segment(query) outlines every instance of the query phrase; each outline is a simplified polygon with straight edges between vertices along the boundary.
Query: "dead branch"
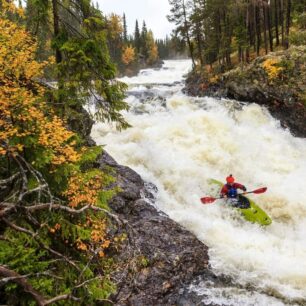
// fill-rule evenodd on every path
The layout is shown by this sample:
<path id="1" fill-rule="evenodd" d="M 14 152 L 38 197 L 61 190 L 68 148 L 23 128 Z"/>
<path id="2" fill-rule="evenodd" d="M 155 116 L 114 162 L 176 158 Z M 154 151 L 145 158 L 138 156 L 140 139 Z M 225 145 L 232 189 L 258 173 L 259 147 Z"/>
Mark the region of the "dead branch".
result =
<path id="1" fill-rule="evenodd" d="M 0 186 L 9 184 L 10 183 L 16 178 L 21 175 L 18 172 L 14 174 L 10 177 L 6 179 L 0 180 Z"/>
<path id="2" fill-rule="evenodd" d="M 65 295 L 60 295 L 51 299 L 47 300 L 43 305 L 44 306 L 49 305 L 56 302 L 63 300 L 68 300 L 79 301 L 82 299 L 74 297 L 70 294 L 63 294 Z"/>
<path id="3" fill-rule="evenodd" d="M 0 265 L 0 276 L 2 277 L 1 282 L 7 282 L 11 281 L 16 283 L 22 287 L 24 291 L 28 293 L 32 296 L 39 306 L 45 306 L 56 302 L 62 300 L 66 300 L 68 299 L 76 301 L 80 301 L 82 299 L 74 297 L 73 295 L 69 294 L 60 295 L 48 300 L 45 299 L 42 294 L 33 288 L 31 284 L 28 283 L 27 278 L 30 275 L 21 275 L 12 270 L 9 269 L 2 265 Z M 85 282 L 84 283 L 80 285 L 83 285 L 88 282 Z M 92 281 L 92 279 L 88 281 Z M 82 286 L 77 286 L 80 287 Z"/>
<path id="4" fill-rule="evenodd" d="M 30 285 L 27 281 L 25 276 L 19 274 L 14 271 L 7 268 L 1 265 L 0 266 L 0 276 L 6 278 L 10 278 L 10 280 L 20 285 L 24 290 L 26 292 L 32 295 L 32 296 L 39 306 L 41 306 L 45 305 L 46 301 L 43 296 Z"/>
<path id="5" fill-rule="evenodd" d="M 26 233 L 27 234 L 33 237 L 34 239 L 37 235 L 37 233 L 35 233 L 29 230 L 18 226 L 12 223 L 5 218 L 2 218 L 2 219 L 7 225 L 16 230 L 20 232 Z"/>

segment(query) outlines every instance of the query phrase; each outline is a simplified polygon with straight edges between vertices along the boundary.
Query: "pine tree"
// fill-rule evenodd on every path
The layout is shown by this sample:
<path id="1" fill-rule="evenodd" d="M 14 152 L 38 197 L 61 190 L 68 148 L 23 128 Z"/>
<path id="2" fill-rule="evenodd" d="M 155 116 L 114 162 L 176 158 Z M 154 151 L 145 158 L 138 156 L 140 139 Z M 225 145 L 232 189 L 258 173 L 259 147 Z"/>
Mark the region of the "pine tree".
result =
<path id="1" fill-rule="evenodd" d="M 128 38 L 127 29 L 126 16 L 124 12 L 123 17 L 123 40 L 125 44 L 128 42 Z"/>
<path id="2" fill-rule="evenodd" d="M 148 33 L 145 21 L 143 21 L 142 29 L 141 34 L 140 40 L 141 42 L 141 46 L 140 51 L 141 49 L 141 54 L 142 54 L 145 60 L 147 60 L 149 58 L 149 54 L 148 37 Z"/>
<path id="3" fill-rule="evenodd" d="M 137 19 L 135 24 L 134 39 L 134 43 L 138 54 L 139 52 L 140 54 L 141 46 L 141 38 L 138 22 L 138 21 Z"/>
<path id="4" fill-rule="evenodd" d="M 51 38 L 51 45 L 55 55 L 57 69 L 56 79 L 58 83 L 58 88 L 54 93 L 54 101 L 59 104 L 58 110 L 66 114 L 69 119 L 72 119 L 80 113 L 81 106 L 90 101 L 93 96 L 97 98 L 95 102 L 97 111 L 95 115 L 97 119 L 117 122 L 118 127 L 126 127 L 127 124 L 119 111 L 127 108 L 126 102 L 123 102 L 125 85 L 115 80 L 116 72 L 115 66 L 110 60 L 107 44 L 104 33 L 105 32 L 106 22 L 100 11 L 95 8 L 86 0 L 81 0 L 64 2 L 60 2 L 56 0 L 29 0 L 26 7 L 27 15 L 35 17 L 28 26 L 35 35 L 35 29 L 39 28 L 46 17 L 49 23 L 53 25 L 44 29 L 44 35 Z"/>
<path id="5" fill-rule="evenodd" d="M 176 26 L 176 30 L 175 28 L 176 33 L 180 35 L 185 39 L 188 46 L 193 65 L 194 68 L 195 66 L 194 47 L 190 35 L 191 25 L 187 8 L 185 1 L 186 0 L 169 0 L 169 4 L 171 5 L 171 10 L 170 8 L 171 15 L 167 16 L 169 21 L 174 23 Z"/>

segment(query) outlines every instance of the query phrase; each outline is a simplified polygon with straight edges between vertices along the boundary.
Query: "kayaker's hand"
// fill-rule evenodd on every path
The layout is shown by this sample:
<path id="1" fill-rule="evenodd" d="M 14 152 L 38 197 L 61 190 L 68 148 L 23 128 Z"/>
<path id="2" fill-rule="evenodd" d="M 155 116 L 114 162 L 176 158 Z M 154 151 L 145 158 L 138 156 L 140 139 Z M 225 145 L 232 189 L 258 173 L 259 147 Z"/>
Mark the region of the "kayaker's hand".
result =
<path id="1" fill-rule="evenodd" d="M 244 186 L 243 185 L 242 189 L 245 193 L 247 190 L 248 189 Z"/>

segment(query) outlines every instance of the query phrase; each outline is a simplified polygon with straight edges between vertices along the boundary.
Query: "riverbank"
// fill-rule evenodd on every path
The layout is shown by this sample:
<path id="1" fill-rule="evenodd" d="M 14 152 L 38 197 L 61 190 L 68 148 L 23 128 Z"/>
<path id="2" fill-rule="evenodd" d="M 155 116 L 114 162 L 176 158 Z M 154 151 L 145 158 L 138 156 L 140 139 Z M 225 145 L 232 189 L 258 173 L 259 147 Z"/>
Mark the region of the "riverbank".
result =
<path id="1" fill-rule="evenodd" d="M 95 167 L 109 174 L 115 178 L 114 188 L 119 190 L 116 196 L 110 201 L 109 206 L 111 213 L 115 215 L 121 225 L 115 235 L 124 237 L 120 244 L 120 248 L 110 250 L 109 255 L 117 267 L 111 274 L 112 281 L 116 288 L 115 292 L 109 299 L 112 303 L 104 302 L 100 305 L 182 305 L 201 305 L 201 300 L 205 298 L 205 294 L 199 296 L 188 288 L 199 283 L 207 282 L 211 285 L 226 286 L 231 284 L 230 279 L 220 276 L 216 277 L 209 266 L 208 247 L 193 234 L 171 219 L 167 215 L 156 208 L 155 203 L 158 191 L 156 186 L 149 182 L 145 182 L 140 175 L 130 168 L 119 164 L 104 150 L 95 163 Z M 90 136 L 93 122 L 85 111 L 82 111 L 83 125 L 80 125 L 79 131 L 89 145 L 96 145 Z M 218 306 L 216 303 L 211 306 Z"/>
<path id="2" fill-rule="evenodd" d="M 127 66 L 124 66 L 118 67 L 118 76 L 119 78 L 126 77 L 132 77 L 138 75 L 139 72 L 144 69 L 159 69 L 163 66 L 164 62 L 164 61 L 159 59 L 153 64 L 149 65 L 144 61 L 138 61 Z"/>
<path id="3" fill-rule="evenodd" d="M 113 273 L 113 280 L 117 288 L 116 292 L 110 299 L 117 305 L 190 305 L 200 302 L 204 297 L 197 297 L 193 292 L 189 292 L 188 287 L 198 278 L 198 282 L 209 281 L 213 283 L 222 283 L 222 278 L 214 276 L 208 265 L 208 248 L 191 233 L 172 220 L 165 214 L 159 211 L 154 207 L 156 188 L 153 184 L 145 182 L 136 172 L 125 166 L 120 165 L 105 151 L 98 160 L 99 168 L 105 171 L 115 172 L 116 184 L 122 191 L 110 202 L 110 208 L 125 224 L 125 231 L 128 238 L 122 244 L 122 248 L 113 258 L 118 264 L 118 270 Z"/>
<path id="4" fill-rule="evenodd" d="M 234 99 L 245 102 L 255 103 L 265 106 L 276 119 L 280 120 L 282 126 L 289 129 L 294 136 L 301 137 L 306 137 L 306 68 L 305 64 L 306 60 L 306 46 L 292 47 L 287 50 L 270 53 L 264 56 L 256 58 L 254 61 L 247 65 L 242 65 L 222 74 L 213 74 L 207 71 L 194 71 L 189 74 L 184 91 L 189 95 L 194 96 L 210 96 L 220 98 L 225 98 Z"/>

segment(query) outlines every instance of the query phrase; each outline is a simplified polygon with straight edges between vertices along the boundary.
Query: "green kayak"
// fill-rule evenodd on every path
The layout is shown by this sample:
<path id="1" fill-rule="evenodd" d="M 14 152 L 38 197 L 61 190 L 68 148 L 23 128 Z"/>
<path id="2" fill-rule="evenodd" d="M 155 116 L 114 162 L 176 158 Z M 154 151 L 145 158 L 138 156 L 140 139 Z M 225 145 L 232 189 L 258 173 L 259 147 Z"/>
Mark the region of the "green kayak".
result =
<path id="1" fill-rule="evenodd" d="M 240 211 L 244 218 L 248 221 L 262 225 L 270 225 L 272 222 L 271 218 L 253 201 L 250 199 L 244 196 L 240 195 L 238 198 L 238 203 L 239 203 L 238 207 L 235 205 L 231 205 L 231 206 Z M 222 188 L 223 184 L 222 182 L 212 179 L 210 179 L 209 182 L 210 185 L 216 185 L 220 188 Z"/>

